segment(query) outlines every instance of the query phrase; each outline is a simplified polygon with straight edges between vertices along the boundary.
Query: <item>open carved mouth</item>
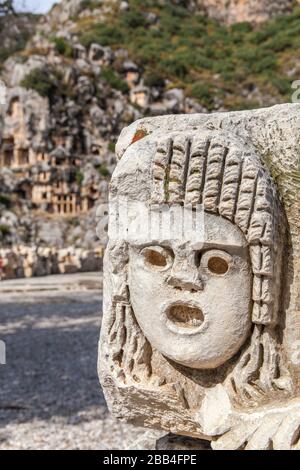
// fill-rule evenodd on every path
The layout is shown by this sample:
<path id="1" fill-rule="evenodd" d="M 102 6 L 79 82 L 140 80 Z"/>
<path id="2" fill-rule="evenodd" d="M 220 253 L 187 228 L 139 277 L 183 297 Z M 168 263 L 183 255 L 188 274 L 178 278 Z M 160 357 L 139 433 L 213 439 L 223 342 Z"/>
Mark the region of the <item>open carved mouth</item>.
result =
<path id="1" fill-rule="evenodd" d="M 202 310 L 199 308 L 182 303 L 173 305 L 167 309 L 166 313 L 167 321 L 168 326 L 174 326 L 176 329 L 188 332 L 191 331 L 198 330 L 204 321 L 204 316 Z"/>

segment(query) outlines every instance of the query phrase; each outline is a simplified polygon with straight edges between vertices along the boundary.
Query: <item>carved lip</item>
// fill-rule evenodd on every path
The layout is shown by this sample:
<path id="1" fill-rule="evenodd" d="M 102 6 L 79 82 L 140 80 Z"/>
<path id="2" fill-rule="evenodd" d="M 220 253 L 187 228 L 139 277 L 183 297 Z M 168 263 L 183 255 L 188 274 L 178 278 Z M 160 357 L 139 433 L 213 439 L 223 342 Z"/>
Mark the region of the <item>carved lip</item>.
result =
<path id="1" fill-rule="evenodd" d="M 198 306 L 192 303 L 179 301 L 171 304 L 167 305 L 163 312 L 163 317 L 167 327 L 172 331 L 176 333 L 187 335 L 191 335 L 197 333 L 202 327 L 204 323 L 205 318 L 202 309 Z"/>

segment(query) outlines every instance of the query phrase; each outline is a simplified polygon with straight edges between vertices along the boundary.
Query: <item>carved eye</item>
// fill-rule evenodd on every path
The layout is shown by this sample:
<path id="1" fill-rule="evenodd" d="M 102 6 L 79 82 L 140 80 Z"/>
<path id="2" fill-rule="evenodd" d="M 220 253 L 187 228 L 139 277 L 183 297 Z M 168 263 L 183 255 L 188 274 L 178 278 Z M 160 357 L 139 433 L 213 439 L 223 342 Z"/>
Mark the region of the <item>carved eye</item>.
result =
<path id="1" fill-rule="evenodd" d="M 214 256 L 215 257 L 211 257 L 208 262 L 208 268 L 213 274 L 217 274 L 220 275 L 225 274 L 228 270 L 229 267 L 227 261 L 224 259 L 220 257 Z"/>
<path id="2" fill-rule="evenodd" d="M 172 262 L 172 253 L 168 250 L 158 246 L 153 247 L 147 247 L 143 249 L 141 253 L 143 257 L 145 263 L 147 267 L 151 267 L 159 270 L 163 270 L 168 268 Z"/>
<path id="3" fill-rule="evenodd" d="M 227 253 L 223 251 L 219 250 L 209 250 L 203 255 L 202 262 L 204 267 L 211 273 L 215 275 L 224 275 L 228 272 L 230 265 L 231 260 L 231 256 Z"/>

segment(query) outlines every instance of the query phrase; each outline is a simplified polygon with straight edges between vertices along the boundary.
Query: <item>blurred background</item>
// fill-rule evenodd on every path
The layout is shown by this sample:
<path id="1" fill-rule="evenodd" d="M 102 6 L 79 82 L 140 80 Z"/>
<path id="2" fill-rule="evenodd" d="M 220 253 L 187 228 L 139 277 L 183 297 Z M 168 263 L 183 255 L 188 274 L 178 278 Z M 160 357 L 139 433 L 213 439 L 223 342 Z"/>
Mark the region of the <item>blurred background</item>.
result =
<path id="1" fill-rule="evenodd" d="M 96 233 L 96 209 L 107 201 L 109 181 L 115 166 L 115 145 L 122 128 L 142 117 L 179 113 L 206 113 L 256 108 L 292 101 L 292 82 L 300 79 L 300 0 L 62 0 L 54 4 L 53 0 L 0 0 L 0 281 L 0 338 L 6 342 L 7 364 L 0 367 L 0 448 L 120 448 L 128 448 L 141 439 L 142 431 L 120 423 L 110 416 L 99 388 L 96 369 L 97 343 L 101 317 L 101 275 L 104 240 L 98 239 Z"/>

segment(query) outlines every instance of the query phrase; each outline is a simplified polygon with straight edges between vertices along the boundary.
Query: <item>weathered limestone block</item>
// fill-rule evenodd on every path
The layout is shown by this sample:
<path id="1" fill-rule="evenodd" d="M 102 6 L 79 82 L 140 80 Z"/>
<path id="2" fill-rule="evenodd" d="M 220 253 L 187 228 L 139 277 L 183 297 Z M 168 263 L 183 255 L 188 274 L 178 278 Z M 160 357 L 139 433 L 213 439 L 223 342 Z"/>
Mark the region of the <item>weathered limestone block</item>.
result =
<path id="1" fill-rule="evenodd" d="M 66 248 L 58 249 L 54 247 L 42 247 L 14 246 L 10 248 L 0 248 L 0 256 L 1 276 L 2 280 L 18 278 L 28 278 L 36 276 L 42 276 L 56 274 L 67 274 L 81 272 L 102 271 L 103 249 L 102 247 L 92 250 L 85 250 L 71 246 Z"/>
<path id="2" fill-rule="evenodd" d="M 213 449 L 298 449 L 300 422 L 300 298 L 299 294 L 300 242 L 300 105 L 284 105 L 261 110 L 207 115 L 181 115 L 142 119 L 123 130 L 117 146 L 118 164 L 110 183 L 109 241 L 104 259 L 104 313 L 99 354 L 99 374 L 109 408 L 115 415 L 132 423 L 209 441 Z"/>

